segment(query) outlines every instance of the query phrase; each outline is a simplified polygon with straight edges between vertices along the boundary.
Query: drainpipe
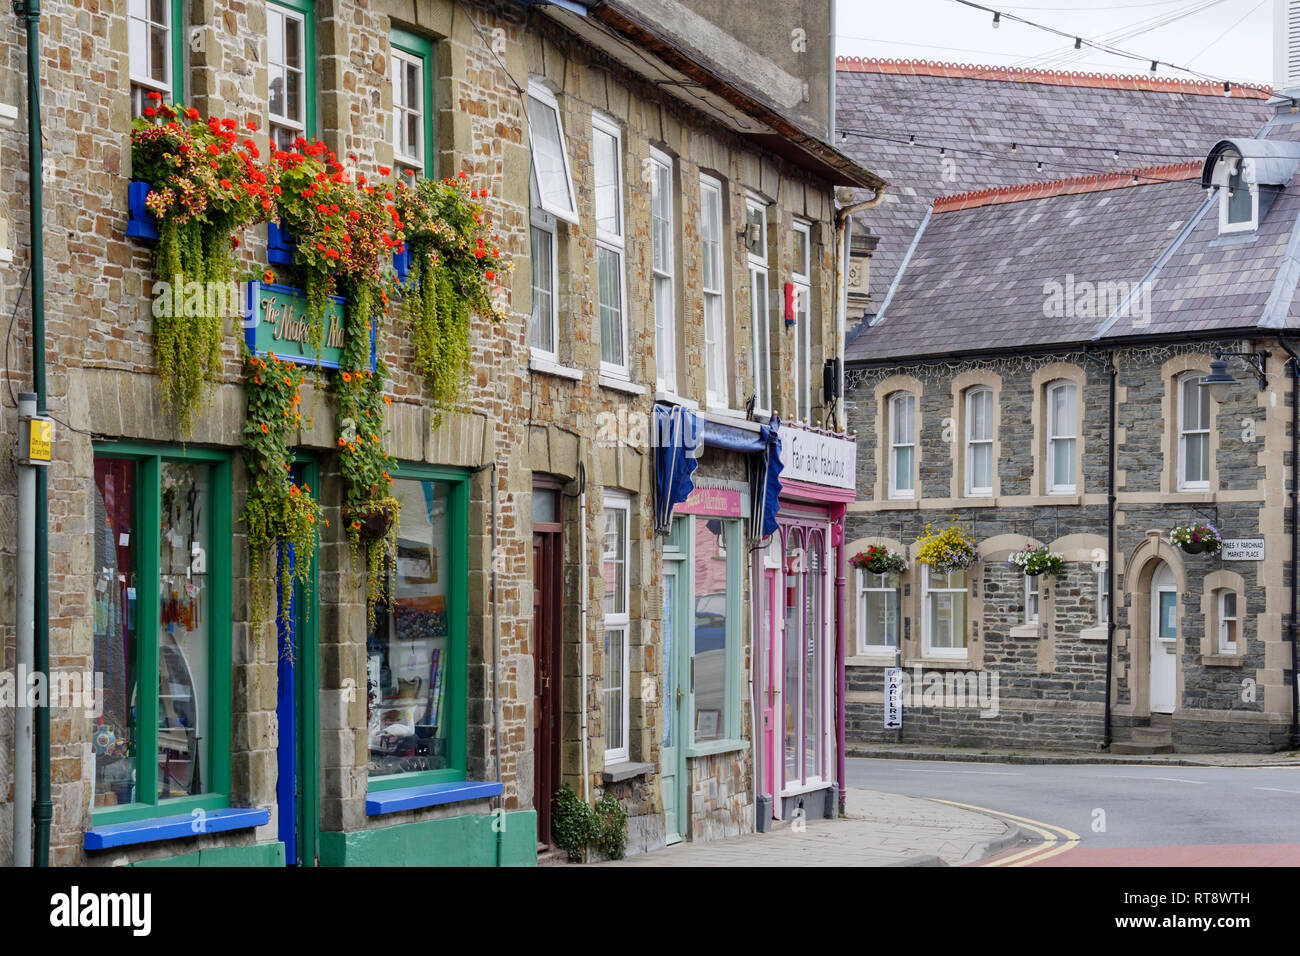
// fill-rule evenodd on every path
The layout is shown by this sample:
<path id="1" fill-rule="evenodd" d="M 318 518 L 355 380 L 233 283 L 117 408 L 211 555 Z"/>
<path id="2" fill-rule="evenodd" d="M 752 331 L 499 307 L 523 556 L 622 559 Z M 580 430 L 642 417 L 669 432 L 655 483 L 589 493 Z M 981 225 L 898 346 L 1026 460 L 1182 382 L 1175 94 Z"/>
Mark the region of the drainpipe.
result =
<path id="1" fill-rule="evenodd" d="M 843 406 L 844 378 L 844 359 L 847 315 L 847 273 L 849 257 L 849 239 L 851 231 L 851 216 L 857 212 L 876 207 L 884 201 L 886 187 L 881 185 L 871 199 L 842 206 L 835 210 L 835 258 L 833 279 L 836 296 L 836 356 L 839 360 L 838 396 L 836 400 L 831 426 L 834 431 L 843 431 L 841 411 Z"/>
<path id="2" fill-rule="evenodd" d="M 500 638 L 499 623 L 498 557 L 498 493 L 497 464 L 495 460 L 491 464 L 491 537 L 492 563 L 491 569 L 493 666 L 492 680 L 493 724 L 493 745 L 495 764 L 495 777 L 498 782 L 502 780 L 501 765 L 499 718 L 499 669 Z M 496 866 L 501 866 L 501 837 L 502 827 L 498 826 L 496 836 Z M 504 797 L 498 797 L 498 809 L 503 809 Z"/>
<path id="3" fill-rule="evenodd" d="M 1280 334 L 1278 340 L 1280 346 L 1288 353 L 1292 372 L 1292 443 L 1291 522 L 1290 533 L 1292 549 L 1291 564 L 1288 586 L 1290 590 L 1290 608 L 1289 637 L 1291 646 L 1292 696 L 1291 748 L 1300 747 L 1300 686 L 1297 682 L 1298 640 L 1297 614 L 1300 609 L 1300 598 L 1297 594 L 1297 563 L 1300 559 L 1300 475 L 1300 396 L 1300 357 Z"/>
<path id="4" fill-rule="evenodd" d="M 590 803 L 589 745 L 588 730 L 588 646 L 587 623 L 588 582 L 587 523 L 588 519 L 586 482 L 584 473 L 579 496 L 580 522 L 580 552 L 579 559 L 580 581 L 579 623 L 580 709 L 583 799 L 585 803 Z"/>
<path id="5" fill-rule="evenodd" d="M 837 520 L 839 529 L 835 586 L 836 590 L 836 728 L 837 752 L 838 814 L 844 816 L 846 808 L 846 756 L 845 697 L 846 689 L 845 648 L 846 590 L 847 568 L 845 523 L 847 507 L 841 506 Z"/>
<path id="6" fill-rule="evenodd" d="M 13 867 L 28 867 L 32 866 L 33 754 L 33 710 L 27 704 L 26 683 L 32 672 L 34 659 L 35 555 L 35 497 L 38 466 L 19 464 L 18 469 L 18 495 L 17 506 L 18 528 L 16 608 L 16 673 L 18 677 L 15 696 L 15 750 L 13 788 Z M 25 391 L 19 395 L 18 421 L 29 420 L 36 413 L 37 395 Z M 26 450 L 19 450 L 19 459 L 26 455 Z"/>
<path id="7" fill-rule="evenodd" d="M 36 395 L 36 415 L 47 415 L 45 343 L 42 180 L 43 174 L 40 98 L 40 0 L 18 0 L 14 5 L 14 12 L 25 19 L 26 32 L 30 245 L 32 289 L 33 382 Z M 48 506 L 46 469 L 39 468 L 36 475 L 35 518 L 34 668 L 38 673 L 49 674 L 48 543 Z M 48 699 L 36 709 L 34 730 L 36 771 L 35 836 L 37 866 L 48 866 L 52 808 L 50 786 L 50 721 Z"/>
<path id="8" fill-rule="evenodd" d="M 1109 385 L 1108 418 L 1107 520 L 1107 561 L 1108 599 L 1104 710 L 1103 749 L 1109 747 L 1112 741 L 1112 699 L 1111 689 L 1116 619 L 1115 559 L 1116 555 L 1115 530 L 1116 503 L 1115 484 L 1116 460 L 1116 414 L 1117 370 L 1112 352 L 1103 360 L 1085 349 L 1084 355 L 1101 366 L 1108 374 Z"/>

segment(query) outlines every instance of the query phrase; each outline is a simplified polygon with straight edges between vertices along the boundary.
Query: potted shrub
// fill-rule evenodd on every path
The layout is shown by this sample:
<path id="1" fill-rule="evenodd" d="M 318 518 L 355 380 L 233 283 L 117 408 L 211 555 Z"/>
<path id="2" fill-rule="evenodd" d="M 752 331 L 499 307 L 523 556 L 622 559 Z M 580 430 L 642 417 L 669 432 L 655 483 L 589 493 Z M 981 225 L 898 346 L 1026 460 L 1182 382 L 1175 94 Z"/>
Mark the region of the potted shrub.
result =
<path id="1" fill-rule="evenodd" d="M 1204 522 L 1179 524 L 1170 533 L 1170 540 L 1188 554 L 1216 554 L 1222 547 L 1223 542 L 1220 534 L 1214 526 Z"/>
<path id="2" fill-rule="evenodd" d="M 917 541 L 917 559 L 936 573 L 943 574 L 967 569 L 978 560 L 978 553 L 974 543 L 954 518 L 950 526 L 940 531 L 935 531 L 930 523 L 926 525 L 925 532 Z"/>
<path id="3" fill-rule="evenodd" d="M 904 573 L 908 568 L 907 560 L 903 555 L 882 546 L 873 546 L 850 557 L 849 563 L 855 568 L 871 574 Z"/>
<path id="4" fill-rule="evenodd" d="M 1055 576 L 1061 573 L 1063 566 L 1063 555 L 1049 550 L 1046 546 L 1037 546 L 1027 543 L 1024 548 L 1012 554 L 1007 563 L 1020 569 L 1026 576 L 1035 577 L 1042 575 Z"/>

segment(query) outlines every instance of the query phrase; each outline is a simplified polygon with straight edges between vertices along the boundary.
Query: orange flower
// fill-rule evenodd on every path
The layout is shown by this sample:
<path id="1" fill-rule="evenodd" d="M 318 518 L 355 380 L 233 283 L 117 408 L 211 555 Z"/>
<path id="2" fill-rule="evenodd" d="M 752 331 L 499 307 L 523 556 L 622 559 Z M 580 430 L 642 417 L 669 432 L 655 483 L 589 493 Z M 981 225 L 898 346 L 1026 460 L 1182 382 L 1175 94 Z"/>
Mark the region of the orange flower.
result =
<path id="1" fill-rule="evenodd" d="M 383 396 L 383 397 L 386 404 L 390 406 L 392 405 L 392 398 L 387 395 Z"/>
<path id="2" fill-rule="evenodd" d="M 291 484 L 290 489 L 290 494 L 293 496 L 297 496 L 300 494 L 300 490 L 296 484 Z"/>
<path id="3" fill-rule="evenodd" d="M 342 374 L 343 381 L 346 383 L 350 383 L 352 379 L 351 374 L 345 371 Z"/>
<path id="4" fill-rule="evenodd" d="M 327 528 L 330 527 L 330 522 L 328 518 L 324 518 L 324 523 Z"/>
<path id="5" fill-rule="evenodd" d="M 340 437 L 337 440 L 339 447 L 345 447 L 347 443 L 344 438 Z"/>
<path id="6" fill-rule="evenodd" d="M 263 281 L 267 283 L 273 283 L 275 278 L 274 273 L 269 267 L 263 274 Z"/>
<path id="7" fill-rule="evenodd" d="M 361 526 L 360 522 L 354 520 L 351 525 L 352 529 L 359 530 Z"/>
<path id="8" fill-rule="evenodd" d="M 260 426 L 263 434 L 269 434 L 269 427 L 264 423 Z"/>

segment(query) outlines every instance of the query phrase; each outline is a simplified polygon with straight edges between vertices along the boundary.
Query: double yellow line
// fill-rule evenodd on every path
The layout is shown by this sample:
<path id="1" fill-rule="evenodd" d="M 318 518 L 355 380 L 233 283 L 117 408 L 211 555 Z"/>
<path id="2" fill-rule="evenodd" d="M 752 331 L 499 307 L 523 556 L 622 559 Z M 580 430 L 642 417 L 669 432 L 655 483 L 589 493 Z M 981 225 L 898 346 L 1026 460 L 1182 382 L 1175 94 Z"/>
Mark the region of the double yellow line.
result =
<path id="1" fill-rule="evenodd" d="M 990 815 L 1010 821 L 1024 830 L 1031 831 L 1041 837 L 1041 842 L 1029 848 L 986 862 L 979 862 L 973 865 L 982 866 L 1025 866 L 1041 862 L 1049 858 L 1066 852 L 1078 846 L 1080 838 L 1077 834 L 1065 828 L 992 809 L 956 802 L 932 798 L 935 802 Z"/>

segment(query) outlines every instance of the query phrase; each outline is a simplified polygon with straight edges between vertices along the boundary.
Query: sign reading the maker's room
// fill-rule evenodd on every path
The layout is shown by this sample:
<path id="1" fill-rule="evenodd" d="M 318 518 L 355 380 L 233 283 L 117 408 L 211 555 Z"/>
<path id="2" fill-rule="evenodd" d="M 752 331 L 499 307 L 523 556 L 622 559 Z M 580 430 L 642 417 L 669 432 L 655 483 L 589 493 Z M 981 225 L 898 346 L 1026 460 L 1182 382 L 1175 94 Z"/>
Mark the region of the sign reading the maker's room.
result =
<path id="1" fill-rule="evenodd" d="M 299 364 L 335 369 L 339 367 L 344 343 L 344 327 L 343 298 L 331 295 L 320 331 L 320 342 L 312 342 L 311 327 L 308 317 L 308 301 L 304 292 L 287 286 L 252 281 L 247 284 L 245 339 L 249 348 L 261 357 L 271 352 L 282 360 Z M 372 368 L 374 358 L 372 334 Z"/>

